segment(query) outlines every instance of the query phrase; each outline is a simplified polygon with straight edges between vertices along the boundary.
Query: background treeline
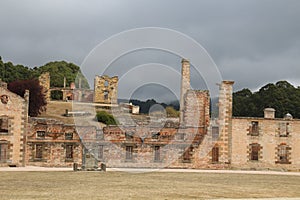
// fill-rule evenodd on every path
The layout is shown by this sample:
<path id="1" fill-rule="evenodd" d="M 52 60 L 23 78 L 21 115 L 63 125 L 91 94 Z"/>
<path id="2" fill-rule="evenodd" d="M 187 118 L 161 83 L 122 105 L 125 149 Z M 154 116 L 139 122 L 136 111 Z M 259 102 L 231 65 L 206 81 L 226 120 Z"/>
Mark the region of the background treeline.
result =
<path id="1" fill-rule="evenodd" d="M 81 88 L 89 88 L 88 81 L 85 79 L 80 70 L 80 67 L 72 63 L 68 63 L 64 61 L 60 61 L 50 62 L 42 66 L 38 67 L 30 68 L 26 66 L 20 65 L 15 65 L 11 62 L 4 63 L 0 56 L 0 78 L 4 81 L 8 83 L 18 80 L 27 80 L 37 78 L 44 72 L 49 72 L 51 79 L 50 83 L 51 87 L 63 87 L 64 81 L 64 77 L 66 77 L 66 86 L 68 87 L 71 82 L 75 82 L 77 88 L 79 86 L 78 82 L 79 78 L 76 79 L 77 76 L 81 78 Z"/>
<path id="2" fill-rule="evenodd" d="M 256 117 L 263 117 L 263 112 L 264 108 L 270 107 L 276 109 L 276 117 L 280 118 L 284 117 L 284 115 L 288 113 L 292 114 L 294 118 L 300 118 L 300 87 L 295 87 L 286 81 L 278 81 L 276 84 L 270 83 L 266 85 L 259 89 L 259 91 L 253 93 L 248 89 L 244 89 L 233 94 L 233 115 L 238 116 L 249 117 L 247 116 Z"/>
<path id="3" fill-rule="evenodd" d="M 175 110 L 179 110 L 179 103 L 177 100 L 175 103 L 175 101 L 169 104 L 164 103 L 160 103 L 156 102 L 157 101 L 153 99 L 149 99 L 145 101 L 135 100 L 137 99 L 130 99 L 132 100 L 128 101 L 134 105 L 136 105 L 140 106 L 140 113 L 148 114 L 149 110 L 153 105 L 158 104 L 165 108 L 169 107 L 173 107 Z"/>

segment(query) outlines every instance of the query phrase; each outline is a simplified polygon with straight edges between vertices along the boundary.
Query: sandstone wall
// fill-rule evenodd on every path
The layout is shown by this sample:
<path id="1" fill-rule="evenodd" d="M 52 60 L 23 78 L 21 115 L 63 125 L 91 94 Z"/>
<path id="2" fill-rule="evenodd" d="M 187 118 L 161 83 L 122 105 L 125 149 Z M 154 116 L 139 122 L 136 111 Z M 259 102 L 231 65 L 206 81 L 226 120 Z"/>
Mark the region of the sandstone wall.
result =
<path id="1" fill-rule="evenodd" d="M 300 120 L 269 119 L 259 118 L 233 118 L 232 123 L 232 167 L 241 168 L 266 169 L 275 169 L 300 170 Z M 288 163 L 279 163 L 278 147 L 282 144 L 288 145 Z M 251 160 L 250 154 L 251 152 L 250 145 L 255 143 L 260 145 L 259 157 L 258 160 Z M 252 122 L 258 122 L 258 134 L 251 135 Z M 288 124 L 288 135 L 284 135 L 281 129 L 283 124 Z"/>
<path id="2" fill-rule="evenodd" d="M 26 141 L 26 127 L 28 116 L 28 103 L 29 95 L 30 94 L 26 93 L 26 99 L 23 98 L 11 92 L 4 87 L 0 87 L 0 99 L 1 97 L 0 106 L 0 118 L 2 122 L 2 127 L 0 133 L 0 143 L 4 145 L 7 144 L 8 149 L 6 150 L 2 149 L 2 154 L 6 153 L 6 159 L 0 161 L 0 166 L 6 166 L 10 165 L 23 166 L 25 165 L 24 154 L 25 149 L 25 145 L 24 141 Z M 7 126 L 7 131 L 5 130 Z"/>

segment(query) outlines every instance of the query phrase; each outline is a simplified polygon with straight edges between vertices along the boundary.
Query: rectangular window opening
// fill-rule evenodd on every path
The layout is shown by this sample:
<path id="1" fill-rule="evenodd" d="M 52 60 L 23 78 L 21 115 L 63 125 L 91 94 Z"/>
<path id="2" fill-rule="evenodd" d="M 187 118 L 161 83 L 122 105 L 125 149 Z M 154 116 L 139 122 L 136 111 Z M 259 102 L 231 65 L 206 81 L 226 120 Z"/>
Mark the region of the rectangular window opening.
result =
<path id="1" fill-rule="evenodd" d="M 38 159 L 42 159 L 43 157 L 43 145 L 41 144 L 36 144 L 36 154 L 35 158 Z"/>
<path id="2" fill-rule="evenodd" d="M 250 159 L 254 161 L 258 161 L 259 159 L 259 155 L 260 145 L 258 144 L 252 144 L 251 147 L 251 157 L 250 155 L 251 158 Z"/>
<path id="3" fill-rule="evenodd" d="M 0 144 L 0 162 L 6 162 L 8 158 L 8 144 Z"/>
<path id="4" fill-rule="evenodd" d="M 219 147 L 213 147 L 212 152 L 212 162 L 215 163 L 219 162 Z"/>
<path id="5" fill-rule="evenodd" d="M 154 149 L 154 161 L 160 161 L 160 146 L 155 146 Z"/>
<path id="6" fill-rule="evenodd" d="M 73 133 L 65 133 L 65 139 L 68 140 L 72 140 L 73 138 Z"/>
<path id="7" fill-rule="evenodd" d="M 73 159 L 73 145 L 66 145 L 66 159 Z"/>
<path id="8" fill-rule="evenodd" d="M 126 146 L 126 160 L 132 160 L 133 158 L 133 146 Z"/>
<path id="9" fill-rule="evenodd" d="M 37 131 L 37 137 L 40 138 L 45 138 L 46 133 L 44 132 L 46 131 Z"/>
<path id="10" fill-rule="evenodd" d="M 8 133 L 8 126 L 9 128 L 8 123 L 8 117 L 1 117 L 0 120 L 0 133 Z"/>
<path id="11" fill-rule="evenodd" d="M 259 134 L 259 122 L 257 121 L 252 121 L 251 123 L 250 134 L 253 136 L 258 136 Z"/>

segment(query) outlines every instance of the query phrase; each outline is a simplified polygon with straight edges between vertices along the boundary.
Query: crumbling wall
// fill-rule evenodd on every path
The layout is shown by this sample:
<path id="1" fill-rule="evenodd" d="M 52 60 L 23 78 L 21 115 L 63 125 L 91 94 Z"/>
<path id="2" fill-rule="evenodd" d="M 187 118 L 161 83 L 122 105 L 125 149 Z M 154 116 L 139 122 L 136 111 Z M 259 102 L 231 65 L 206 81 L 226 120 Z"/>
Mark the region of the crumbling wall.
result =
<path id="1" fill-rule="evenodd" d="M 51 99 L 50 83 L 50 73 L 48 72 L 46 72 L 42 74 L 39 77 L 39 82 L 43 89 L 44 90 L 42 90 L 45 95 L 45 98 L 47 102 L 51 100 L 50 97 Z"/>
<path id="2" fill-rule="evenodd" d="M 102 76 L 96 76 L 94 80 L 94 102 L 96 103 L 113 104 L 117 104 L 117 100 L 118 84 L 118 78 L 117 76 L 111 77 L 104 75 Z"/>
<path id="3" fill-rule="evenodd" d="M 82 162 L 82 144 L 79 136 L 76 130 L 75 125 L 66 125 L 59 121 L 58 120 L 42 118 L 30 118 L 27 129 L 26 154 L 26 164 L 34 166 L 55 167 L 71 167 L 74 163 L 78 163 L 80 166 Z"/>
<path id="4" fill-rule="evenodd" d="M 203 127 L 207 128 L 209 126 L 210 118 L 209 114 L 210 100 L 209 92 L 208 91 L 204 91 L 188 90 L 186 93 L 184 100 L 184 108 L 182 112 L 183 118 L 183 122 L 180 126 L 191 127 Z"/>

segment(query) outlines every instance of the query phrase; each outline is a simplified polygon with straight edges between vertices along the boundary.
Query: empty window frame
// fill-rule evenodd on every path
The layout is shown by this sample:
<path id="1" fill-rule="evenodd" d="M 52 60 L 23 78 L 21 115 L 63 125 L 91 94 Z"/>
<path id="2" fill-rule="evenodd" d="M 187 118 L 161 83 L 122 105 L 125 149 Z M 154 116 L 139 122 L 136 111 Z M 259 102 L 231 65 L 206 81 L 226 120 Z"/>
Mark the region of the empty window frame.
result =
<path id="1" fill-rule="evenodd" d="M 8 126 L 9 128 L 8 121 L 8 117 L 0 117 L 0 133 L 8 133 Z"/>
<path id="2" fill-rule="evenodd" d="M 46 133 L 44 132 L 46 131 L 37 131 L 37 138 L 45 138 Z"/>
<path id="3" fill-rule="evenodd" d="M 65 139 L 68 140 L 72 140 L 73 138 L 73 133 L 71 132 L 67 133 L 65 133 Z"/>
<path id="4" fill-rule="evenodd" d="M 6 143 L 0 143 L 0 163 L 2 162 L 6 162 L 8 158 L 8 144 Z"/>
<path id="5" fill-rule="evenodd" d="M 42 159 L 43 157 L 43 145 L 41 144 L 36 144 L 35 158 L 38 159 Z"/>
<path id="6" fill-rule="evenodd" d="M 108 93 L 109 95 L 108 91 L 104 91 L 104 100 L 108 100 Z"/>
<path id="7" fill-rule="evenodd" d="M 291 164 L 291 162 L 289 160 L 289 153 L 290 147 L 287 146 L 289 145 L 287 145 L 283 143 L 284 144 L 280 144 L 277 149 L 278 149 L 278 159 L 276 163 L 287 164 Z"/>
<path id="8" fill-rule="evenodd" d="M 160 161 L 161 160 L 160 155 L 161 157 L 160 146 L 154 146 L 154 161 Z"/>
<path id="9" fill-rule="evenodd" d="M 282 137 L 287 137 L 290 133 L 290 124 L 285 122 L 281 122 L 280 124 L 279 122 L 279 136 Z"/>
<path id="10" fill-rule="evenodd" d="M 126 160 L 132 160 L 133 158 L 133 146 L 126 146 Z"/>
<path id="11" fill-rule="evenodd" d="M 250 145 L 250 160 L 254 161 L 258 161 L 259 160 L 260 146 L 259 144 L 255 143 L 254 143 Z"/>
<path id="12" fill-rule="evenodd" d="M 73 159 L 73 145 L 66 145 L 66 159 Z"/>
<path id="13" fill-rule="evenodd" d="M 219 162 L 219 147 L 215 146 L 214 148 L 213 146 L 212 153 L 212 162 L 215 163 Z"/>
<path id="14" fill-rule="evenodd" d="M 251 124 L 250 131 L 250 135 L 253 136 L 258 136 L 259 134 L 259 122 L 257 121 L 252 121 Z"/>

